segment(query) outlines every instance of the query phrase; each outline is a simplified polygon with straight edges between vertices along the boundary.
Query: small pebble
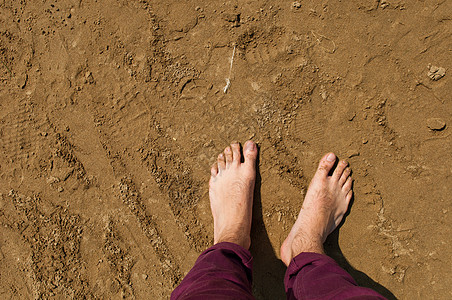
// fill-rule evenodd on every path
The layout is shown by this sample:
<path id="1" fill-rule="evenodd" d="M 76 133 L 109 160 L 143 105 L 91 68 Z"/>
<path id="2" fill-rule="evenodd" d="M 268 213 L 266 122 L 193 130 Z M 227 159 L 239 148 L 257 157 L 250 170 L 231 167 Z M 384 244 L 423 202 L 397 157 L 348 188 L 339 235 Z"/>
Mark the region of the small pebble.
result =
<path id="1" fill-rule="evenodd" d="M 52 176 L 51 176 L 46 180 L 48 184 L 57 183 L 61 180 L 60 179 L 56 177 Z"/>
<path id="2" fill-rule="evenodd" d="M 428 67 L 429 71 L 428 71 L 427 75 L 431 80 L 436 81 L 440 79 L 445 76 L 446 70 L 445 68 L 429 65 Z"/>
<path id="3" fill-rule="evenodd" d="M 443 130 L 446 126 L 446 122 L 439 118 L 430 118 L 428 119 L 427 120 L 427 126 L 430 130 L 435 131 L 439 131 Z"/>
<path id="4" fill-rule="evenodd" d="M 357 151 L 355 150 L 351 150 L 347 152 L 347 154 L 348 158 L 352 158 L 353 157 L 358 156 L 361 154 Z"/>

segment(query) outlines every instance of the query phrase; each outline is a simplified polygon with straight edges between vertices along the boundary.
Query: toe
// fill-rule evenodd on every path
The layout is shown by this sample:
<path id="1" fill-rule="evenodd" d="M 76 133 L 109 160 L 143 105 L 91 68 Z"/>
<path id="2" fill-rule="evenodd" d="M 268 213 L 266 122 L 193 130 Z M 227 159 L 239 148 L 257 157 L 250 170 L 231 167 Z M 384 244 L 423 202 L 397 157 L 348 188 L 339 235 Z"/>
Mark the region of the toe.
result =
<path id="1" fill-rule="evenodd" d="M 218 156 L 217 160 L 218 170 L 220 172 L 226 168 L 226 166 L 225 155 L 222 153 L 221 152 Z"/>
<path id="2" fill-rule="evenodd" d="M 238 165 L 241 161 L 240 146 L 241 145 L 237 142 L 233 142 L 231 145 L 231 147 L 233 155 L 233 164 L 234 164 Z"/>
<path id="3" fill-rule="evenodd" d="M 343 172 L 339 180 L 339 185 L 342 187 L 351 173 L 351 169 L 350 168 L 346 168 Z"/>
<path id="4" fill-rule="evenodd" d="M 213 164 L 211 168 L 211 176 L 214 177 L 218 174 L 218 164 L 217 162 Z"/>
<path id="5" fill-rule="evenodd" d="M 346 197 L 346 201 L 347 205 L 349 204 L 351 200 L 353 195 L 353 191 L 351 190 L 347 193 Z"/>
<path id="6" fill-rule="evenodd" d="M 224 153 L 226 164 L 227 166 L 231 164 L 233 160 L 233 155 L 232 150 L 230 146 L 229 146 L 225 148 Z"/>
<path id="7" fill-rule="evenodd" d="M 343 190 L 343 191 L 347 192 L 351 190 L 352 185 L 352 181 L 353 181 L 351 177 L 349 176 L 344 184 L 342 188 Z"/>
<path id="8" fill-rule="evenodd" d="M 253 141 L 249 140 L 245 143 L 243 152 L 244 154 L 244 162 L 246 166 L 252 168 L 254 171 L 256 164 L 257 154 L 258 152 L 256 144 Z"/>
<path id="9" fill-rule="evenodd" d="M 336 160 L 336 157 L 334 153 L 328 153 L 321 159 L 319 164 L 318 169 L 315 176 L 327 177 L 334 164 Z"/>
<path id="10" fill-rule="evenodd" d="M 344 161 L 340 161 L 337 165 L 334 171 L 332 176 L 334 180 L 335 180 L 339 181 L 344 171 L 348 165 L 348 163 Z"/>

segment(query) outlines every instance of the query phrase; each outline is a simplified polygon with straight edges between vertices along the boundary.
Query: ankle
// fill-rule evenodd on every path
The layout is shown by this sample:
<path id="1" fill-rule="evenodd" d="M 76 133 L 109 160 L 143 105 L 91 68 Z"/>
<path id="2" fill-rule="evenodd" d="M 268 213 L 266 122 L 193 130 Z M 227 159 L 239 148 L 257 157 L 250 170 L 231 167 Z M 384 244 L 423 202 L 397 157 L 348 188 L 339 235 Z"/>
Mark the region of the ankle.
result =
<path id="1" fill-rule="evenodd" d="M 318 245 L 311 245 L 313 246 L 309 246 L 302 248 L 298 248 L 296 249 L 292 248 L 292 259 L 298 255 L 302 253 L 316 253 L 325 255 L 325 252 L 322 244 L 321 246 Z"/>
<path id="2" fill-rule="evenodd" d="M 251 242 L 251 238 L 248 236 L 242 236 L 239 234 L 226 234 L 222 235 L 213 243 L 216 244 L 223 242 L 227 242 L 236 244 L 246 249 L 249 249 Z"/>
<path id="3" fill-rule="evenodd" d="M 325 254 L 323 243 L 320 238 L 310 238 L 302 234 L 298 234 L 294 239 L 292 242 L 291 249 L 292 258 L 293 258 L 301 253 L 306 252 L 316 253 L 321 254 Z"/>

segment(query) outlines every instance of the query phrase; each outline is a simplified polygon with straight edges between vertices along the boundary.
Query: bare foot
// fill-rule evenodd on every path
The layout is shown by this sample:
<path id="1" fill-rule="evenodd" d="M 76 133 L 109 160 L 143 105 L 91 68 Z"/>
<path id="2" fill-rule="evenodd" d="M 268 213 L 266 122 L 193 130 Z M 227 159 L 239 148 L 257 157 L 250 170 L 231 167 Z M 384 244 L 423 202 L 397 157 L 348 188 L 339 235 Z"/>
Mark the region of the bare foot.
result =
<path id="1" fill-rule="evenodd" d="M 223 153 L 219 154 L 217 161 L 212 167 L 209 185 L 209 192 L 211 208 L 214 220 L 214 243 L 229 242 L 237 244 L 249 250 L 251 241 L 250 236 L 254 188 L 256 175 L 256 168 L 257 148 L 254 142 L 248 140 L 244 146 L 243 153 L 245 162 L 241 163 L 240 143 L 233 143 L 225 149 Z"/>
<path id="2" fill-rule="evenodd" d="M 331 176 L 329 174 L 335 164 L 336 156 L 332 153 L 327 153 L 321 160 L 317 171 L 309 186 L 307 193 L 298 217 L 288 236 L 281 247 L 281 260 L 288 266 L 292 258 L 303 252 L 312 252 L 324 254 L 323 244 L 330 233 L 338 226 L 347 210 L 350 201 L 352 197 L 352 180 L 350 176 L 351 172 L 345 161 L 340 161 Z"/>

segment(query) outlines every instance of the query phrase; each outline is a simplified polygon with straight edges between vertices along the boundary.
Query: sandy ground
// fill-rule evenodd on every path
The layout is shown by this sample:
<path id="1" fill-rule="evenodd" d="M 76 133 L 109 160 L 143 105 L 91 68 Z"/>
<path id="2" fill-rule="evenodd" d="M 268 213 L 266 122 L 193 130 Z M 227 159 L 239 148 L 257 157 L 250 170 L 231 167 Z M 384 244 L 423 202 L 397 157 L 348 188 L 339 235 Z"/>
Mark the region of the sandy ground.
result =
<path id="1" fill-rule="evenodd" d="M 199 253 L 213 243 L 212 224 L 208 200 L 209 166 L 230 141 L 253 139 L 260 146 L 260 166 L 254 213 L 252 252 L 255 258 L 254 293 L 258 299 L 285 299 L 282 281 L 285 269 L 278 258 L 280 246 L 294 222 L 308 184 L 323 153 L 331 151 L 350 162 L 355 174 L 355 199 L 344 226 L 328 240 L 329 253 L 363 285 L 373 288 L 391 299 L 452 299 L 451 195 L 452 55 L 452 0 L 248 1 L 4 0 L 0 4 L 0 299 L 68 298 L 132 298 L 165 299 L 192 266 Z M 231 83 L 224 94 L 227 77 Z"/>

